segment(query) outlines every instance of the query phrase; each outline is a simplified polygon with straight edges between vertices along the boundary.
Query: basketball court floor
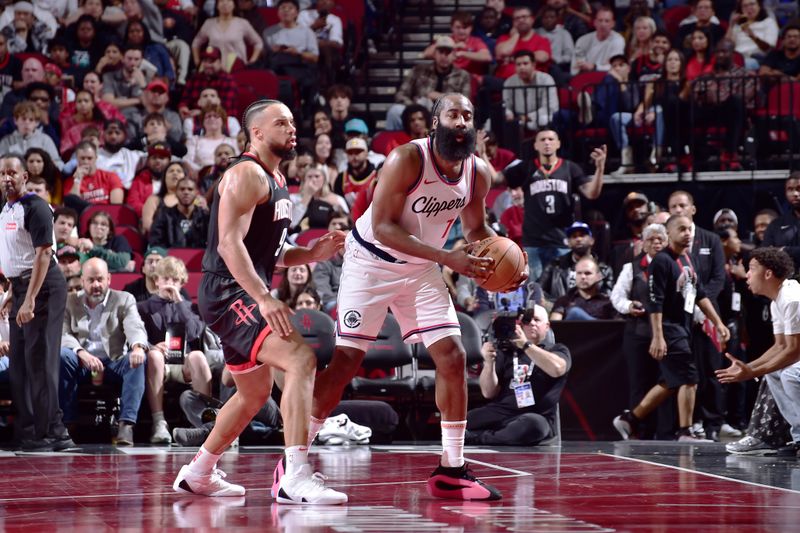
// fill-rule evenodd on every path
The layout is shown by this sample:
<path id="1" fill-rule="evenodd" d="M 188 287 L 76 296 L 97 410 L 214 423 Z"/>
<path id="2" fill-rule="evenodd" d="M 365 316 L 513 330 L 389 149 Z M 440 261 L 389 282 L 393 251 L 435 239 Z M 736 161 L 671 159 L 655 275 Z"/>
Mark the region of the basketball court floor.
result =
<path id="1" fill-rule="evenodd" d="M 219 467 L 228 473 L 228 479 L 244 485 L 248 494 L 241 498 L 207 498 L 174 494 L 170 486 L 179 467 L 193 457 L 195 449 L 171 447 L 135 447 L 126 449 L 95 445 L 60 453 L 0 452 L 0 529 L 7 531 L 83 531 L 195 529 L 244 529 L 291 532 L 505 532 L 696 531 L 797 531 L 800 523 L 800 463 L 796 459 L 730 456 L 720 444 L 681 445 L 674 443 L 635 442 L 565 443 L 561 448 L 529 449 L 499 449 L 468 447 L 466 455 L 476 475 L 502 489 L 504 499 L 497 502 L 458 502 L 432 499 L 425 490 L 425 481 L 437 462 L 436 446 L 407 445 L 334 447 L 313 447 L 311 458 L 316 467 L 329 476 L 329 484 L 350 494 L 350 504 L 337 507 L 300 507 L 274 504 L 269 493 L 272 472 L 281 450 L 276 447 L 245 447 L 224 455 Z"/>

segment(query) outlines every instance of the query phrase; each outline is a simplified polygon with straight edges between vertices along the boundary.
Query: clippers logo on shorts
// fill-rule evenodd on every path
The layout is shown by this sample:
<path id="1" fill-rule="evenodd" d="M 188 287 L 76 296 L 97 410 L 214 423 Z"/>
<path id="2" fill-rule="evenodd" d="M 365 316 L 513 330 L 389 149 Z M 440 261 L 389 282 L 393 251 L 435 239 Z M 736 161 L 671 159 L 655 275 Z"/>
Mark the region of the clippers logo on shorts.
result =
<path id="1" fill-rule="evenodd" d="M 442 212 L 456 210 L 459 212 L 466 206 L 466 198 L 463 197 L 446 201 L 440 201 L 437 197 L 422 196 L 413 202 L 411 208 L 414 213 L 423 214 L 427 217 L 436 216 Z"/>
<path id="2" fill-rule="evenodd" d="M 361 325 L 362 321 L 362 316 L 358 311 L 354 310 L 350 310 L 345 313 L 343 320 L 344 324 L 349 328 L 355 328 Z"/>
<path id="3" fill-rule="evenodd" d="M 257 323 L 256 317 L 253 314 L 253 310 L 257 304 L 252 304 L 248 306 L 245 306 L 242 299 L 238 299 L 231 304 L 229 309 L 238 316 L 234 325 L 249 325 Z"/>

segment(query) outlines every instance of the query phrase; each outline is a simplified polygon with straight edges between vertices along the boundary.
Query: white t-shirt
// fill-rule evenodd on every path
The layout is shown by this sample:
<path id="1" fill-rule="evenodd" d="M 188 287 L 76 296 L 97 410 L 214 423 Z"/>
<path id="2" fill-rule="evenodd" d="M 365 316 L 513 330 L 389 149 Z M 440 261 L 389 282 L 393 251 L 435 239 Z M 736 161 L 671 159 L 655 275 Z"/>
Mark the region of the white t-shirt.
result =
<path id="1" fill-rule="evenodd" d="M 791 335 L 795 335 L 800 334 L 800 283 L 792 279 L 787 279 L 782 284 L 777 297 L 771 304 L 771 310 L 774 334 Z"/>

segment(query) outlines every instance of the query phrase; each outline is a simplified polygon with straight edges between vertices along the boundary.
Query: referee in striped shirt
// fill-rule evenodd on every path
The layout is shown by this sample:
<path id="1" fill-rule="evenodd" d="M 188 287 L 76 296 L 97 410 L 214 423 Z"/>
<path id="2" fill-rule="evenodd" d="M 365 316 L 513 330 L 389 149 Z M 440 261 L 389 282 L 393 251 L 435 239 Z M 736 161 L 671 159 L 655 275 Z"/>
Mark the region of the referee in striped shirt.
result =
<path id="1" fill-rule="evenodd" d="M 36 195 L 25 191 L 27 175 L 21 156 L 7 155 L 0 158 L 0 186 L 7 202 L 0 212 L 0 268 L 12 284 L 12 306 L 9 318 L 10 334 L 9 372 L 13 402 L 16 409 L 15 433 L 19 446 L 24 450 L 60 450 L 74 446 L 64 425 L 58 399 L 61 337 L 66 303 L 66 283 L 54 257 L 54 244 L 53 213 L 48 204 Z"/>

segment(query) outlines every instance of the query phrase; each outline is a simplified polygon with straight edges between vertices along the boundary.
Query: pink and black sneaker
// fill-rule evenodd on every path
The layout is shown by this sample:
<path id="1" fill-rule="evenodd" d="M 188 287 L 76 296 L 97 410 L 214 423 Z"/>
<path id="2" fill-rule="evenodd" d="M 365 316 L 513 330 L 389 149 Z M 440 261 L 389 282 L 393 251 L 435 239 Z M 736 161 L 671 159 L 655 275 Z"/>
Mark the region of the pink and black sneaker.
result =
<path id="1" fill-rule="evenodd" d="M 283 455 L 276 466 L 273 473 L 273 483 L 271 489 L 271 495 L 273 498 L 277 498 L 279 487 L 279 483 L 285 472 L 285 455 Z"/>
<path id="2" fill-rule="evenodd" d="M 461 467 L 445 467 L 440 465 L 431 475 L 427 483 L 427 490 L 430 495 L 437 498 L 463 500 L 482 500 L 486 501 L 502 499 L 502 495 L 497 489 L 480 481 L 470 473 L 465 462 Z"/>

